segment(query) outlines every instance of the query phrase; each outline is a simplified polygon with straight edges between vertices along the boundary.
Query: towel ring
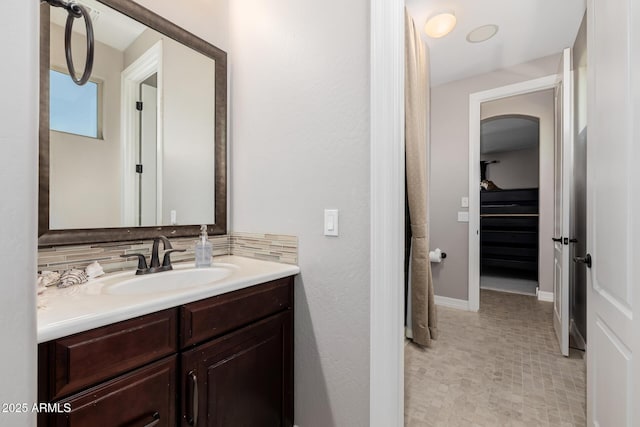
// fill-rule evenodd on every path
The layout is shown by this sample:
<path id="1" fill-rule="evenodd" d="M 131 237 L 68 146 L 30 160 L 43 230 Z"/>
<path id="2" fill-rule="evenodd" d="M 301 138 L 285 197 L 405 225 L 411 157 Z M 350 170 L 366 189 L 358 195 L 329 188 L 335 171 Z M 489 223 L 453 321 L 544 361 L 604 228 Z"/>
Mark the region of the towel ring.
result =
<path id="1" fill-rule="evenodd" d="M 65 57 L 70 76 L 74 83 L 78 85 L 84 85 L 90 78 L 93 66 L 94 58 L 94 35 L 92 22 L 89 13 L 85 7 L 73 2 L 66 2 L 63 0 L 43 0 L 48 2 L 52 6 L 64 8 L 68 14 L 65 27 Z M 84 70 L 81 77 L 77 78 L 73 61 L 71 43 L 73 25 L 75 18 L 84 18 L 86 31 L 87 51 Z"/>
<path id="2" fill-rule="evenodd" d="M 68 12 L 65 28 L 65 56 L 68 69 L 72 80 L 78 85 L 84 85 L 90 78 L 92 70 L 94 58 L 94 39 L 93 28 L 90 16 L 88 12 L 83 6 L 73 3 L 69 3 L 66 8 Z M 86 32 L 87 50 L 84 70 L 82 75 L 78 80 L 73 62 L 71 41 L 73 25 L 76 18 L 84 17 Z"/>

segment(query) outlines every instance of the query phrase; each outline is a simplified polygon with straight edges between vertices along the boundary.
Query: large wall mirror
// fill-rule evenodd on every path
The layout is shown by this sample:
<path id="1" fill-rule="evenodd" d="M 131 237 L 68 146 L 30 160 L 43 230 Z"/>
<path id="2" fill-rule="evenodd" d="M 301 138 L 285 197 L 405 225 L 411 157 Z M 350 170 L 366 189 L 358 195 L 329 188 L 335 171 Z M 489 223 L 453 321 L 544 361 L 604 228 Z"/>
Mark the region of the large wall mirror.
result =
<path id="1" fill-rule="evenodd" d="M 95 42 L 95 58 L 91 79 L 83 86 L 75 85 L 68 74 L 65 59 L 65 22 L 68 14 L 64 9 L 43 3 L 41 10 L 41 51 L 39 245 L 44 246 L 144 239 L 162 234 L 175 237 L 197 235 L 200 224 L 208 224 L 210 234 L 226 234 L 226 148 L 227 74 L 226 53 L 129 0 L 75 0 L 88 10 L 92 17 Z M 86 37 L 84 24 L 81 20 L 74 25 L 71 41 L 76 71 L 84 68 Z"/>

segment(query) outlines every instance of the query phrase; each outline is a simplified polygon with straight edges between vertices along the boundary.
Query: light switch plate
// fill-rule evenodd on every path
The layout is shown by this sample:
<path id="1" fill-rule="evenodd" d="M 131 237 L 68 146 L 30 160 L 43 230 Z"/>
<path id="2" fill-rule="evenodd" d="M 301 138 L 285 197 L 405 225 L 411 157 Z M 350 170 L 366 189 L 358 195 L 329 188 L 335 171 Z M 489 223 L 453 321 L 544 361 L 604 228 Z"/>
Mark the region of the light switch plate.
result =
<path id="1" fill-rule="evenodd" d="M 468 208 L 469 206 L 469 198 L 467 197 L 462 197 L 461 200 L 461 207 L 465 207 Z"/>
<path id="2" fill-rule="evenodd" d="M 458 222 L 469 222 L 469 212 L 464 211 L 460 211 L 459 213 L 458 211 Z"/>
<path id="3" fill-rule="evenodd" d="M 324 209 L 324 236 L 339 236 L 339 229 L 338 225 L 339 221 L 339 211 L 336 209 Z"/>

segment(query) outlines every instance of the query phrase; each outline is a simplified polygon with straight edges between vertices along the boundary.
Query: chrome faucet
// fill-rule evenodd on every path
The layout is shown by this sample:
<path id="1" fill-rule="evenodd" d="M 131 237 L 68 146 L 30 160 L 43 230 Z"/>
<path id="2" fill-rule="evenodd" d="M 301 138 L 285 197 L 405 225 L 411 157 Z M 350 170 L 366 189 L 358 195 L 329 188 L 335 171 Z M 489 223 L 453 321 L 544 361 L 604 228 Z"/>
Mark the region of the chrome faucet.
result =
<path id="1" fill-rule="evenodd" d="M 184 252 L 186 249 L 173 249 L 169 239 L 164 236 L 157 236 L 153 241 L 152 252 L 150 266 L 147 266 L 146 258 L 144 254 L 136 253 L 120 255 L 122 258 L 138 257 L 138 265 L 136 275 L 140 275 L 149 274 L 172 270 L 172 267 L 170 258 L 170 254 L 174 252 Z M 164 255 L 162 265 L 160 265 L 159 256 L 159 245 L 161 241 L 163 243 Z"/>

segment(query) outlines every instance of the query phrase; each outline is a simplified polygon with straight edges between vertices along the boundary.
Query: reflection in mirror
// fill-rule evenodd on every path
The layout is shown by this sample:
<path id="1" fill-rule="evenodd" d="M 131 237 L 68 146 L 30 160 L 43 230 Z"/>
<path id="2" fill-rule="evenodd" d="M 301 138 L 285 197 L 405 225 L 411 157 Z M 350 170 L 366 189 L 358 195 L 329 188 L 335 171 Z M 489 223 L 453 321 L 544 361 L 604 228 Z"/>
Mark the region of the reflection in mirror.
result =
<path id="1" fill-rule="evenodd" d="M 84 86 L 76 86 L 65 72 L 64 41 L 65 11 L 61 8 L 50 8 L 50 67 L 49 230 L 55 230 L 153 226 L 215 224 L 215 92 L 216 64 L 214 60 L 95 0 L 80 0 L 81 4 L 89 9 L 94 22 L 95 44 L 95 59 L 91 81 Z M 76 69 L 83 69 L 85 43 L 84 26 L 76 24 L 72 38 Z"/>

